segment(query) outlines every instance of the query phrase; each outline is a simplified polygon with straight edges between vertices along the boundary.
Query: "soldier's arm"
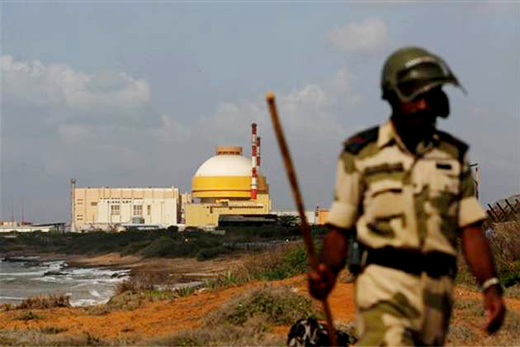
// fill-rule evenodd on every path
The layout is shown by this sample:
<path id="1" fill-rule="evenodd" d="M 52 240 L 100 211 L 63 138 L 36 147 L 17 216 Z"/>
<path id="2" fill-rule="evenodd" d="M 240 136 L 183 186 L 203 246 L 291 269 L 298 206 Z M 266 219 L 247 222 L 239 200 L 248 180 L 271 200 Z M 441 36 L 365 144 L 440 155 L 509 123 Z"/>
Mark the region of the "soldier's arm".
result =
<path id="1" fill-rule="evenodd" d="M 468 159 L 466 155 L 463 162 L 461 186 L 461 199 L 459 207 L 459 218 L 458 222 L 461 232 L 462 246 L 463 252 L 468 263 L 477 279 L 479 286 L 485 284 L 483 289 L 485 313 L 488 319 L 486 328 L 490 334 L 498 330 L 502 324 L 505 314 L 505 306 L 502 298 L 501 287 L 497 285 L 496 272 L 492 254 L 488 241 L 482 229 L 482 221 L 487 217 L 476 198 Z"/>
<path id="2" fill-rule="evenodd" d="M 337 275 L 345 265 L 348 248 L 348 236 L 356 221 L 359 201 L 359 193 L 360 189 L 359 185 L 360 175 L 355 169 L 354 164 L 354 157 L 352 153 L 344 151 L 338 160 L 335 190 L 335 198 L 327 221 L 327 225 L 329 229 L 325 238 L 319 260 L 318 269 L 312 270 L 308 272 L 309 288 L 311 295 L 318 299 L 322 299 L 326 298 L 334 286 Z"/>
<path id="3" fill-rule="evenodd" d="M 336 277 L 343 268 L 344 268 L 348 254 L 348 239 L 346 235 L 345 231 L 340 230 L 332 226 L 329 226 L 329 229 L 323 243 L 323 247 L 320 256 L 320 262 L 326 265 L 332 272 Z"/>
<path id="4" fill-rule="evenodd" d="M 496 277 L 496 272 L 492 255 L 489 244 L 482 230 L 480 222 L 463 228 L 461 236 L 462 238 L 462 247 L 464 255 L 480 286 L 488 280 Z M 488 320 L 486 328 L 489 333 L 495 333 L 501 326 L 505 316 L 506 310 L 502 295 L 501 287 L 498 285 L 493 285 L 483 291 L 484 299 L 484 307 L 486 316 Z"/>
<path id="5" fill-rule="evenodd" d="M 329 225 L 329 229 L 323 243 L 322 249 L 320 255 L 318 268 L 309 271 L 308 276 L 310 294 L 317 299 L 323 299 L 327 297 L 335 285 L 337 276 L 344 266 L 348 249 L 348 240 L 344 232 L 344 231 Z"/>
<path id="6" fill-rule="evenodd" d="M 496 272 L 492 255 L 488 241 L 481 227 L 481 223 L 477 223 L 463 228 L 461 235 L 463 253 L 479 284 L 482 285 L 487 279 L 496 277 Z"/>

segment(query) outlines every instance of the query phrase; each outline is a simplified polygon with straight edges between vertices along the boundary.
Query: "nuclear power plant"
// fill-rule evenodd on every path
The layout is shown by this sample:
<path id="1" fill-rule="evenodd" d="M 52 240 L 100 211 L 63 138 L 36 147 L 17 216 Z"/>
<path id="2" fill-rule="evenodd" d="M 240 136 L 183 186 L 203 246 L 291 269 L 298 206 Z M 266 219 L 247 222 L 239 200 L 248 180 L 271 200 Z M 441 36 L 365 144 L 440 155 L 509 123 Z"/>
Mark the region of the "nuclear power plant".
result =
<path id="1" fill-rule="evenodd" d="M 213 228 L 231 216 L 247 218 L 257 216 L 269 216 L 271 212 L 271 202 L 267 180 L 260 170 L 260 138 L 257 133 L 257 126 L 254 122 L 251 126 L 251 158 L 244 156 L 242 146 L 217 146 L 215 155 L 203 162 L 192 177 L 191 193 L 182 193 L 174 186 L 161 188 L 139 187 L 125 187 L 121 188 L 101 187 L 76 188 L 76 180 L 71 180 L 71 230 L 76 231 L 99 230 L 117 230 L 123 227 L 140 226 L 167 227 L 171 226 Z"/>

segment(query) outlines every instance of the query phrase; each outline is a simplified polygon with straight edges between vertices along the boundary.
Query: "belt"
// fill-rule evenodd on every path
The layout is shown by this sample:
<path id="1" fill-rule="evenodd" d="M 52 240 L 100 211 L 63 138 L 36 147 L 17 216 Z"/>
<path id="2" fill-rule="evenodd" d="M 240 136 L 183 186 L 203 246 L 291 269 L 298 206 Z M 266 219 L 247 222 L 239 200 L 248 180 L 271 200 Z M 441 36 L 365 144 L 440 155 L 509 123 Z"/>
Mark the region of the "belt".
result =
<path id="1" fill-rule="evenodd" d="M 412 275 L 419 276 L 424 272 L 431 278 L 438 278 L 442 276 L 446 276 L 455 277 L 457 268 L 456 257 L 442 252 L 434 252 L 422 253 L 418 251 L 406 250 L 389 247 L 385 247 L 380 249 L 367 249 L 367 256 L 365 266 L 372 264 L 400 270 Z"/>

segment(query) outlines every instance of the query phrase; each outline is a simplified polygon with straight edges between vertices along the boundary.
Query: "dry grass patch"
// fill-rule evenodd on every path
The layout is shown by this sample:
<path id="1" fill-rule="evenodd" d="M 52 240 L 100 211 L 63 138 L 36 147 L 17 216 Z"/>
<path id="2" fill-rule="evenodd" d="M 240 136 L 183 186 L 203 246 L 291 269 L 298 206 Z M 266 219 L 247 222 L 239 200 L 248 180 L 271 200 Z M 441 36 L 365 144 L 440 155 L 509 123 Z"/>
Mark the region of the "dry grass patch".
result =
<path id="1" fill-rule="evenodd" d="M 137 272 L 133 273 L 131 277 L 124 281 L 117 284 L 116 289 L 116 295 L 121 294 L 127 292 L 132 292 L 149 291 L 153 290 L 158 286 L 163 286 L 173 284 L 173 278 L 168 274 L 164 272 L 159 271 L 157 272 Z"/>
<path id="2" fill-rule="evenodd" d="M 60 327 L 48 326 L 50 327 L 44 327 L 40 329 L 40 332 L 44 334 L 53 335 L 68 331 L 68 328 L 64 328 Z"/>
<path id="3" fill-rule="evenodd" d="M 70 307 L 69 299 L 68 296 L 59 294 L 49 294 L 51 295 L 36 296 L 28 298 L 21 302 L 16 308 L 19 309 L 44 309 L 60 307 Z"/>
<path id="4" fill-rule="evenodd" d="M 447 345 L 452 346 L 520 346 L 520 314 L 515 311 L 508 311 L 503 325 L 500 331 L 496 334 L 490 336 L 484 332 L 481 325 L 485 324 L 483 305 L 482 300 L 468 300 L 462 299 L 455 302 L 454 318 L 447 339 Z"/>
<path id="5" fill-rule="evenodd" d="M 519 218 L 514 220 L 505 222 L 491 224 L 492 233 L 490 235 L 490 242 L 495 258 L 499 279 L 504 286 L 508 287 L 520 282 L 520 222 Z"/>
<path id="6" fill-rule="evenodd" d="M 520 284 L 518 283 L 514 285 L 509 287 L 505 290 L 505 297 L 515 298 L 516 299 L 520 299 Z"/>
<path id="7" fill-rule="evenodd" d="M 185 331 L 173 336 L 165 337 L 145 342 L 145 345 L 176 346 L 285 346 L 285 338 L 267 333 L 268 328 L 261 318 L 256 318 L 252 318 L 247 321 L 241 326 L 236 326 L 228 324 L 217 326 L 205 326 L 195 330 Z"/>
<path id="8" fill-rule="evenodd" d="M 119 339 L 107 340 L 88 333 L 80 335 L 72 335 L 49 332 L 38 330 L 0 330 L 0 345 L 3 346 L 135 346 L 137 341 L 130 339 Z"/>
<path id="9" fill-rule="evenodd" d="M 33 320 L 37 320 L 43 318 L 43 316 L 35 313 L 31 311 L 26 311 L 19 315 L 14 318 L 16 320 L 28 321 Z"/>
<path id="10" fill-rule="evenodd" d="M 218 309 L 209 314 L 200 328 L 182 332 L 176 335 L 145 341 L 145 345 L 188 346 L 258 346 L 275 345 L 284 346 L 287 338 L 268 333 L 274 325 L 290 325 L 300 318 L 304 318 L 318 314 L 315 310 L 311 301 L 307 298 L 297 294 L 287 287 L 276 287 L 266 286 L 259 289 L 254 289 L 232 299 Z"/>

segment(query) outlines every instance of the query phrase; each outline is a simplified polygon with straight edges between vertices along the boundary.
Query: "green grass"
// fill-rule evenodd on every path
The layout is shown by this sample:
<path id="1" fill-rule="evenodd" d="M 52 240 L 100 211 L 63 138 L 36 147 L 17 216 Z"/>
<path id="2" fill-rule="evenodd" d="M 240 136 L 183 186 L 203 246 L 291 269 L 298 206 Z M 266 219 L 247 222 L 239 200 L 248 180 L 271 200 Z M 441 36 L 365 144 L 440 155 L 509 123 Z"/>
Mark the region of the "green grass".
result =
<path id="1" fill-rule="evenodd" d="M 249 242 L 281 240 L 294 240 L 301 239 L 300 229 L 296 226 L 273 225 L 260 227 L 226 227 L 226 235 L 216 235 L 197 229 L 178 232 L 175 227 L 167 230 L 153 230 L 147 231 L 131 230 L 119 233 L 98 231 L 85 233 L 44 233 L 40 232 L 28 233 L 9 233 L 16 238 L 0 237 L 0 252 L 6 254 L 17 252 L 22 252 L 26 254 L 54 253 L 69 254 L 83 254 L 96 255 L 117 252 L 123 255 L 135 255 L 147 257 L 195 257 L 200 260 L 212 259 L 219 256 L 237 252 L 242 249 L 236 245 Z M 312 233 L 315 238 L 323 237 L 326 228 L 317 226 L 312 226 Z"/>
<path id="2" fill-rule="evenodd" d="M 194 286 L 183 286 L 185 287 L 180 287 L 173 290 L 174 296 L 177 297 L 183 297 L 191 295 L 197 291 L 200 287 Z"/>
<path id="3" fill-rule="evenodd" d="M 214 279 L 206 281 L 205 286 L 211 289 L 216 289 L 226 287 L 239 285 L 254 280 L 279 280 L 305 273 L 308 269 L 306 253 L 303 243 L 297 242 L 298 243 L 280 244 L 274 248 L 260 253 L 252 254 L 247 256 L 242 264 L 234 267 L 225 273 Z"/>

